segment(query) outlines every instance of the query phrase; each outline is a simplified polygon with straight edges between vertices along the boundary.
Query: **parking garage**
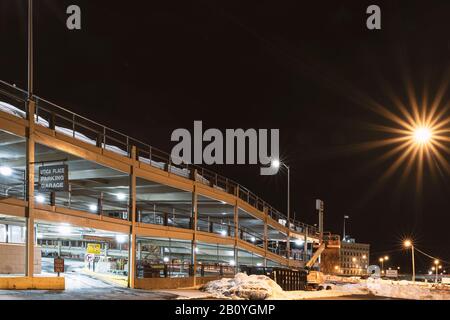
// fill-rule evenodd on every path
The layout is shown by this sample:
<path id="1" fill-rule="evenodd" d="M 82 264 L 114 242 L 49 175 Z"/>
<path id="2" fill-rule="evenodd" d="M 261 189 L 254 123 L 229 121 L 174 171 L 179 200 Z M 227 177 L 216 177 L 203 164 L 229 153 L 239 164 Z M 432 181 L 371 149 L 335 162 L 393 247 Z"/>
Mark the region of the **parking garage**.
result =
<path id="1" fill-rule="evenodd" d="M 311 255 L 312 243 L 318 241 L 317 229 L 295 221 L 288 223 L 284 216 L 243 187 L 228 179 L 198 167 L 172 165 L 166 154 L 125 136 L 125 143 L 116 132 L 114 138 L 107 128 L 95 129 L 87 125 L 100 126 L 83 118 L 83 126 L 76 116 L 62 117 L 50 110 L 51 103 L 38 104 L 33 123 L 33 136 L 29 138 L 26 129 L 30 125 L 25 112 L 17 106 L 4 102 L 0 114 L 0 245 L 17 251 L 17 265 L 14 270 L 2 268 L 0 273 L 4 275 L 29 275 L 30 268 L 36 276 L 57 276 L 52 267 L 52 258 L 61 257 L 67 266 L 65 276 L 76 275 L 96 277 L 135 287 L 149 288 L 178 286 L 198 283 L 214 277 L 231 276 L 245 266 L 300 266 Z M 68 172 L 64 190 L 46 190 L 41 183 L 42 169 L 62 165 Z M 30 248 L 35 251 L 33 268 L 30 267 Z M 27 182 L 28 176 L 33 177 L 34 183 L 31 187 Z M 33 240 L 27 238 L 31 233 Z"/>

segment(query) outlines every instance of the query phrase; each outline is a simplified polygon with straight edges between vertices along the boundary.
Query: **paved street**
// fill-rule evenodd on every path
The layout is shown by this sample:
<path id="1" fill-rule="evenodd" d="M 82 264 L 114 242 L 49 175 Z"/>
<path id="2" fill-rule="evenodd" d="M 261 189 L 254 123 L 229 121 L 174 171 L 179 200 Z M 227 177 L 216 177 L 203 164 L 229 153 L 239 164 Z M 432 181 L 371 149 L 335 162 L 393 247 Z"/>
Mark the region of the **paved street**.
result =
<path id="1" fill-rule="evenodd" d="M 310 300 L 403 300 L 401 299 L 397 299 L 393 298 L 376 296 L 372 295 L 349 295 L 347 296 L 331 297 L 323 298 L 307 299 Z"/>
<path id="2" fill-rule="evenodd" d="M 162 300 L 175 299 L 178 295 L 168 292 L 162 292 L 138 290 L 130 289 L 118 286 L 81 272 L 84 265 L 83 263 L 67 259 L 65 263 L 67 272 L 63 274 L 66 279 L 66 291 L 30 290 L 0 290 L 0 300 L 96 300 Z M 43 274 L 47 274 L 52 270 L 53 266 L 50 260 L 44 258 L 42 266 L 43 268 Z"/>

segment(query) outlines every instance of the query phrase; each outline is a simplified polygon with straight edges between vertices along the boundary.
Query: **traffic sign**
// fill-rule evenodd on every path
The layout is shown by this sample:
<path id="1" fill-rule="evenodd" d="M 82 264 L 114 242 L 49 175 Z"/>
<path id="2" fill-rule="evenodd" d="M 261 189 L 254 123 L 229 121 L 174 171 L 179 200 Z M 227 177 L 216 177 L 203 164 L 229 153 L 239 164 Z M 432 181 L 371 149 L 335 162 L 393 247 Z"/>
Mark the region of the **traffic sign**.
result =
<path id="1" fill-rule="evenodd" d="M 85 258 L 87 262 L 93 262 L 95 258 L 95 255 L 93 254 L 86 254 Z"/>

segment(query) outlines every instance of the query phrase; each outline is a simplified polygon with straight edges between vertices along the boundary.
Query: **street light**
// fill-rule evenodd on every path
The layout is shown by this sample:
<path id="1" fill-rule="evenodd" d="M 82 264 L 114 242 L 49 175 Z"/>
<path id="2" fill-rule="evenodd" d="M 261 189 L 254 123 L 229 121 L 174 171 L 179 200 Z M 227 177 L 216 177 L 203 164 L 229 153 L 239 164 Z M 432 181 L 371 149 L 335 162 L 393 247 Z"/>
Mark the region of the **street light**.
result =
<path id="1" fill-rule="evenodd" d="M 288 166 L 283 162 L 277 159 L 273 159 L 275 160 L 272 160 L 271 165 L 272 167 L 277 169 L 280 168 L 281 165 L 285 167 L 287 170 L 287 195 L 287 213 L 288 227 L 290 230 L 290 167 Z"/>
<path id="2" fill-rule="evenodd" d="M 412 278 L 413 284 L 415 281 L 415 269 L 414 252 L 414 246 L 412 241 L 408 239 L 406 239 L 403 244 L 405 248 L 411 248 L 412 258 Z"/>
<path id="3" fill-rule="evenodd" d="M 382 275 L 384 272 L 384 258 L 382 257 L 380 258 L 379 259 L 380 263 L 381 261 L 381 265 Z"/>
<path id="4" fill-rule="evenodd" d="M 435 283 L 439 282 L 438 281 L 438 270 L 443 267 L 442 266 L 438 264 L 441 262 L 437 259 L 434 260 L 435 267 L 433 267 L 433 270 L 435 270 Z"/>
<path id="5" fill-rule="evenodd" d="M 415 142 L 420 145 L 428 144 L 430 141 L 433 135 L 431 129 L 427 127 L 417 127 L 414 131 L 413 133 L 413 137 Z"/>
<path id="6" fill-rule="evenodd" d="M 278 159 L 274 159 L 271 163 L 272 168 L 279 169 L 281 165 L 282 166 L 286 168 L 287 172 L 288 180 L 287 201 L 287 207 L 288 237 L 286 243 L 286 249 L 288 254 L 288 258 L 290 258 L 291 252 L 291 246 L 290 242 L 289 230 L 291 230 L 291 201 L 290 197 L 291 189 L 291 172 L 289 166 L 282 162 Z"/>
<path id="7" fill-rule="evenodd" d="M 385 255 L 384 258 L 384 262 L 385 260 L 386 264 L 389 259 L 389 256 Z M 386 266 L 387 268 L 387 265 Z"/>
<path id="8" fill-rule="evenodd" d="M 290 167 L 288 166 L 283 162 L 282 163 L 279 159 L 275 159 L 271 161 L 271 166 L 276 169 L 280 168 L 281 165 L 285 167 L 287 170 L 287 216 L 288 230 L 292 229 L 291 228 L 290 223 Z M 290 247 L 289 234 L 286 248 L 289 256 L 290 256 Z"/>

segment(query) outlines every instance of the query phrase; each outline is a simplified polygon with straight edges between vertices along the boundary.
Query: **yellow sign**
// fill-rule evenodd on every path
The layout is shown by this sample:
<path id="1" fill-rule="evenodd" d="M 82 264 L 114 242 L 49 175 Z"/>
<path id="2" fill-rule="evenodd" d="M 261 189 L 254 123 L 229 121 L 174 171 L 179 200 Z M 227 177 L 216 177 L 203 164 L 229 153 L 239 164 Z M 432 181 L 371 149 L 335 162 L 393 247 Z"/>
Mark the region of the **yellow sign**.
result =
<path id="1" fill-rule="evenodd" d="M 85 251 L 89 254 L 100 255 L 101 253 L 101 246 L 100 244 L 88 243 L 87 247 L 87 251 Z"/>

